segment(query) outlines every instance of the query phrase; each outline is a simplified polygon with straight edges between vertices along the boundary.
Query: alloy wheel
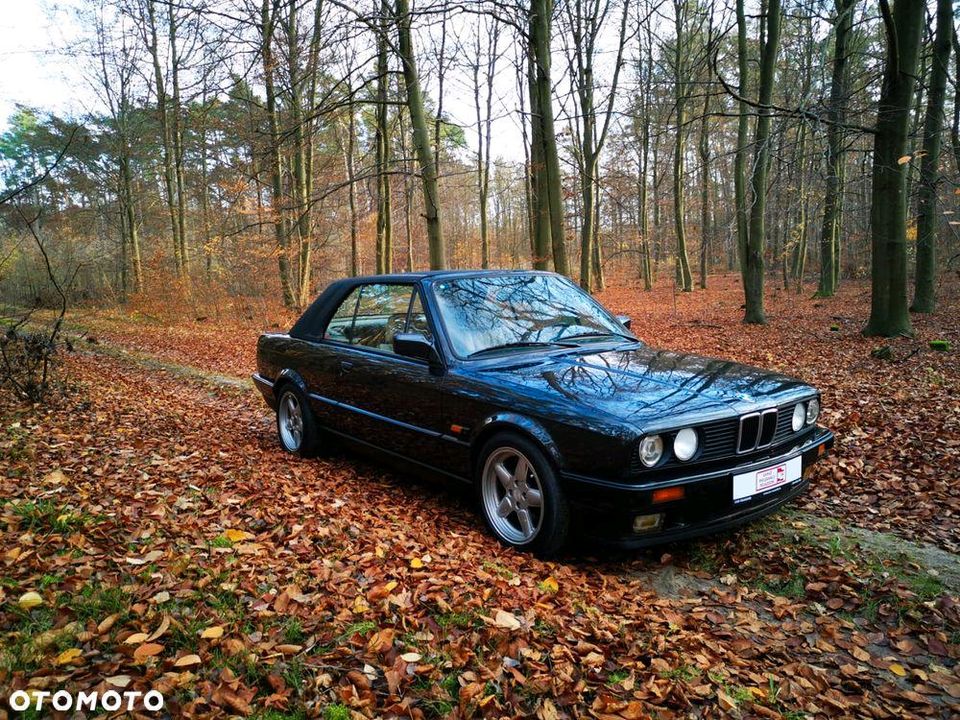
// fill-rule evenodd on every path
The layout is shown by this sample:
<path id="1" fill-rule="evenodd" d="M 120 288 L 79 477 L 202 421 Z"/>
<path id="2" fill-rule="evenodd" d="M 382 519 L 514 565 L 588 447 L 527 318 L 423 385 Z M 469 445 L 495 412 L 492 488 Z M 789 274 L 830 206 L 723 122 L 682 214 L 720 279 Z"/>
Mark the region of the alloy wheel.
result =
<path id="1" fill-rule="evenodd" d="M 507 541 L 519 545 L 528 543 L 536 537 L 543 522 L 543 489 L 536 471 L 526 456 L 517 449 L 510 447 L 501 447 L 490 453 L 484 465 L 481 483 L 481 491 L 485 514 L 494 530 Z"/>
<path id="2" fill-rule="evenodd" d="M 303 414 L 299 399 L 293 392 L 285 392 L 281 399 L 278 410 L 278 427 L 281 440 L 287 450 L 293 452 L 299 450 L 303 436 Z"/>

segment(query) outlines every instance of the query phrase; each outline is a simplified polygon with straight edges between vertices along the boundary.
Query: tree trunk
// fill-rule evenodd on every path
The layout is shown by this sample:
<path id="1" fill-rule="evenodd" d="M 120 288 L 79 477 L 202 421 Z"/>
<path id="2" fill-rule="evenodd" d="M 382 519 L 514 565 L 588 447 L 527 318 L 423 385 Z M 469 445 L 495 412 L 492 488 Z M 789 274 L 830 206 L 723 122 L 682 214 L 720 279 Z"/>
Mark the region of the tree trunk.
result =
<path id="1" fill-rule="evenodd" d="M 939 169 L 944 102 L 953 28 L 952 0 L 937 0 L 937 20 L 928 100 L 924 124 L 923 152 L 918 193 L 917 251 L 914 298 L 910 309 L 915 312 L 928 313 L 933 312 L 935 307 L 935 289 L 937 226 L 940 220 L 937 210 L 937 193 L 940 180 Z"/>
<path id="2" fill-rule="evenodd" d="M 168 116 L 167 100 L 163 70 L 160 61 L 155 6 L 155 0 L 147 0 L 146 4 L 149 36 L 148 43 L 153 65 L 157 96 L 157 104 L 162 144 L 163 173 L 165 197 L 171 230 L 174 255 L 175 270 L 178 278 L 182 278 L 184 271 L 177 213 L 177 207 L 174 186 L 174 167 L 171 132 Z"/>
<path id="3" fill-rule="evenodd" d="M 212 281 L 213 259 L 210 226 L 209 181 L 208 158 L 209 153 L 208 138 L 208 114 L 211 108 L 205 90 L 201 102 L 199 136 L 201 180 L 200 186 L 201 204 L 201 219 L 205 275 L 208 284 Z"/>
<path id="4" fill-rule="evenodd" d="M 124 211 L 126 219 L 126 230 L 129 241 L 131 266 L 133 272 L 134 292 L 139 293 L 143 288 L 143 275 L 140 242 L 134 205 L 134 197 L 132 189 L 132 176 L 130 165 L 129 151 L 124 140 L 123 156 L 121 160 L 121 177 Z"/>
<path id="5" fill-rule="evenodd" d="M 960 173 L 960 40 L 957 35 L 956 29 L 954 27 L 951 38 L 954 57 L 954 83 L 953 114 L 951 128 L 951 143 L 953 151 L 954 159 L 958 173 Z"/>
<path id="6" fill-rule="evenodd" d="M 603 268 L 603 255 L 602 238 L 600 230 L 600 194 L 599 187 L 597 187 L 594 194 L 594 203 L 593 218 L 594 226 L 592 248 L 592 256 L 594 283 L 594 290 L 598 292 L 602 292 L 606 286 Z"/>
<path id="7" fill-rule="evenodd" d="M 408 134 L 404 119 L 404 113 L 400 111 L 397 115 L 399 130 L 400 152 L 403 159 L 403 186 L 404 212 L 404 224 L 407 267 L 408 272 L 413 272 L 414 267 L 413 236 L 412 222 L 414 189 L 411 180 L 412 174 L 407 143 Z"/>
<path id="8" fill-rule="evenodd" d="M 435 270 L 444 269 L 446 265 L 445 252 L 440 217 L 436 166 L 430 141 L 429 130 L 417 71 L 415 54 L 412 42 L 410 9 L 408 0 L 396 0 L 396 16 L 398 32 L 398 45 L 405 83 L 407 104 L 413 130 L 414 143 L 421 171 L 422 188 L 430 259 L 430 268 Z"/>
<path id="9" fill-rule="evenodd" d="M 830 97 L 826 115 L 831 122 L 827 127 L 827 171 L 823 218 L 820 237 L 820 274 L 817 297 L 829 297 L 835 293 L 839 259 L 836 252 L 841 233 L 840 216 L 842 206 L 844 149 L 844 133 L 841 125 L 846 116 L 848 75 L 847 69 L 849 40 L 852 30 L 854 10 L 857 0 L 836 0 L 837 20 Z"/>
<path id="10" fill-rule="evenodd" d="M 801 292 L 806 251 L 808 214 L 807 195 L 806 148 L 808 134 L 806 125 L 802 124 L 798 130 L 798 160 L 796 164 L 799 169 L 797 221 L 793 229 L 793 246 L 790 261 L 790 277 L 794 281 L 798 294 Z M 787 283 L 783 289 L 787 289 Z"/>
<path id="11" fill-rule="evenodd" d="M 751 204 L 746 257 L 743 270 L 743 281 L 746 305 L 744 323 L 765 324 L 764 297 L 765 207 L 767 175 L 769 167 L 769 150 L 771 111 L 768 107 L 771 101 L 779 42 L 781 18 L 781 0 L 770 0 L 767 9 L 765 41 L 762 48 L 758 94 L 759 108 L 755 136 L 755 156 L 751 182 Z"/>
<path id="12" fill-rule="evenodd" d="M 746 169 L 748 126 L 748 104 L 742 99 L 738 104 L 737 145 L 735 155 L 734 175 L 737 240 L 737 253 L 742 275 L 746 276 L 746 259 L 748 251 L 749 223 L 746 195 Z M 746 98 L 748 90 L 749 71 L 747 34 L 743 0 L 736 0 L 738 64 L 739 73 L 738 86 L 738 93 L 741 98 Z"/>
<path id="13" fill-rule="evenodd" d="M 685 181 L 686 127 L 686 60 L 683 39 L 684 22 L 683 11 L 685 4 L 682 0 L 674 0 L 676 37 L 674 53 L 676 120 L 673 172 L 674 218 L 676 241 L 676 261 L 677 279 L 680 289 L 685 292 L 692 292 L 692 277 L 687 249 L 685 221 Z"/>
<path id="14" fill-rule="evenodd" d="M 180 245 L 181 279 L 189 283 L 190 256 L 187 243 L 186 220 L 186 193 L 184 173 L 184 131 L 182 125 L 182 110 L 180 96 L 179 69 L 180 61 L 178 55 L 174 4 L 170 4 L 168 8 L 170 53 L 171 57 L 172 103 L 172 133 L 176 185 L 178 237 Z"/>
<path id="15" fill-rule="evenodd" d="M 710 245 L 710 162 L 711 158 L 709 140 L 709 94 L 705 93 L 698 148 L 698 152 L 701 166 L 700 180 L 701 184 L 700 198 L 701 202 L 701 235 L 700 258 L 700 275 L 699 286 L 702 290 L 707 288 L 707 280 Z"/>
<path id="16" fill-rule="evenodd" d="M 530 21 L 530 42 L 528 48 L 528 82 L 531 108 L 530 113 L 531 138 L 530 145 L 530 172 L 529 176 L 531 229 L 533 249 L 532 261 L 534 269 L 547 270 L 552 258 L 549 196 L 546 187 L 546 165 L 541 116 L 540 97 L 537 79 L 537 63 L 533 39 L 535 34 L 535 13 L 532 5 Z"/>
<path id="17" fill-rule="evenodd" d="M 262 35 L 261 56 L 263 68 L 269 129 L 269 142 L 271 173 L 271 213 L 274 225 L 281 290 L 284 306 L 291 309 L 296 305 L 290 277 L 286 223 L 284 215 L 279 125 L 274 78 L 275 65 L 272 45 L 276 15 L 276 0 L 262 0 L 261 13 L 261 31 Z"/>
<path id="18" fill-rule="evenodd" d="M 481 265 L 485 270 L 490 264 L 490 248 L 488 226 L 488 206 L 490 167 L 490 150 L 492 126 L 492 112 L 493 90 L 499 39 L 499 24 L 494 20 L 493 30 L 488 36 L 486 75 L 486 92 L 485 103 L 481 103 L 481 89 L 479 77 L 481 47 L 479 36 L 475 46 L 477 56 L 473 65 L 474 96 L 477 124 L 478 151 L 476 168 L 478 193 L 481 251 Z M 485 106 L 485 117 L 482 113 Z"/>
<path id="19" fill-rule="evenodd" d="M 907 303 L 906 210 L 905 185 L 907 164 L 899 161 L 906 155 L 910 114 L 920 43 L 924 22 L 924 4 L 917 2 L 897 2 L 892 11 L 887 0 L 880 0 L 886 38 L 886 54 L 874 143 L 871 206 L 872 259 L 871 264 L 871 314 L 863 333 L 869 336 L 913 335 Z"/>
<path id="20" fill-rule="evenodd" d="M 520 119 L 521 134 L 524 148 L 524 173 L 523 177 L 524 189 L 526 237 L 529 247 L 532 267 L 538 268 L 537 231 L 538 224 L 535 218 L 535 198 L 533 190 L 533 166 L 532 162 L 533 142 L 528 131 L 528 126 L 532 129 L 533 108 L 528 114 L 525 104 L 525 95 L 533 95 L 532 88 L 534 75 L 530 45 L 521 38 L 515 56 L 516 80 Z"/>
<path id="21" fill-rule="evenodd" d="M 390 164 L 389 115 L 388 99 L 389 79 L 388 46 L 390 9 L 389 0 L 381 0 L 381 13 L 379 33 L 377 43 L 377 71 L 375 151 L 375 162 L 377 170 L 377 214 L 376 237 L 376 273 L 381 274 L 392 272 L 392 237 L 391 194 L 389 168 Z"/>
<path id="22" fill-rule="evenodd" d="M 350 215 L 350 223 L 351 259 L 350 270 L 351 276 L 355 277 L 361 274 L 361 262 L 359 248 L 358 217 L 356 193 L 355 151 L 356 141 L 356 122 L 355 109 L 352 104 L 348 107 L 347 140 L 344 156 L 348 185 L 348 199 Z M 353 88 L 348 84 L 347 92 L 352 98 Z"/>
<path id="23" fill-rule="evenodd" d="M 534 170 L 539 173 L 536 181 L 538 202 L 544 203 L 549 215 L 550 240 L 555 272 L 570 276 L 565 245 L 563 203 L 561 177 L 552 103 L 551 58 L 550 46 L 553 0 L 531 0 L 529 15 L 530 41 L 532 52 L 531 110 L 536 109 L 536 113 L 531 116 L 532 123 L 539 123 L 539 136 L 541 168 L 534 164 Z"/>
<path id="24" fill-rule="evenodd" d="M 639 169 L 637 191 L 638 196 L 637 201 L 638 222 L 640 239 L 640 269 L 645 291 L 651 291 L 652 285 L 650 244 L 648 234 L 649 215 L 647 205 L 648 188 L 647 184 L 649 153 L 649 135 L 650 125 L 648 113 L 645 104 L 641 145 L 641 155 L 638 163 Z"/>

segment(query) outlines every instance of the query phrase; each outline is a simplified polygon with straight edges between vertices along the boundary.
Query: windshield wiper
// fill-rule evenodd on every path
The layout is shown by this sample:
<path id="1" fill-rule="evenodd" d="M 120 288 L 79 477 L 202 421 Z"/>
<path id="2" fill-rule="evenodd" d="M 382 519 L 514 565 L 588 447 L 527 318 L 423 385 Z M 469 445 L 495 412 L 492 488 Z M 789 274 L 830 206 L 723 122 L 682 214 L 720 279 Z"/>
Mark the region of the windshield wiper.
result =
<path id="1" fill-rule="evenodd" d="M 638 342 L 635 337 L 621 333 L 613 332 L 589 332 L 574 335 L 564 336 L 557 339 L 565 341 L 581 339 L 608 337 L 613 337 L 620 338 L 634 342 Z"/>
<path id="2" fill-rule="evenodd" d="M 467 357 L 472 357 L 494 351 L 514 348 L 533 347 L 576 347 L 576 344 L 557 341 L 515 341 L 501 344 L 485 348 L 472 353 Z"/>

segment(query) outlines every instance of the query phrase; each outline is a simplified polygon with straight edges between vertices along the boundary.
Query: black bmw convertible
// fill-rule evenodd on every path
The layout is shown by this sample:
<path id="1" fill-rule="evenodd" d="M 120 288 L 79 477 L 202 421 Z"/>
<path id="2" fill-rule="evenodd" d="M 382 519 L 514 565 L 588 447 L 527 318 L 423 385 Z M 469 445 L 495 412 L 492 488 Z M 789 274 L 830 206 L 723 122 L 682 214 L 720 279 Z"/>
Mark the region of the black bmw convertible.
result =
<path id="1" fill-rule="evenodd" d="M 267 333 L 258 340 L 255 383 L 276 414 L 279 441 L 288 452 L 310 457 L 332 440 L 402 462 L 403 466 L 472 484 L 488 528 L 505 544 L 546 555 L 556 552 L 574 531 L 632 548 L 725 529 L 770 513 L 805 490 L 809 467 L 833 446 L 833 433 L 817 425 L 821 402 L 816 389 L 796 379 L 736 363 L 652 348 L 631 334 L 629 318 L 614 316 L 564 276 L 535 271 L 438 271 L 344 279 L 330 284 L 287 333 Z"/>

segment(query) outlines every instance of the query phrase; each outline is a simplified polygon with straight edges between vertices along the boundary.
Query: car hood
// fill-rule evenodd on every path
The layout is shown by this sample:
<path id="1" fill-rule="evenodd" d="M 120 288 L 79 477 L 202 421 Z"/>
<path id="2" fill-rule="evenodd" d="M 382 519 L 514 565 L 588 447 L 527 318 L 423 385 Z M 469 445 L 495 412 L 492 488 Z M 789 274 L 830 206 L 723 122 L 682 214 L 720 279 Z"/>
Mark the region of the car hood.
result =
<path id="1" fill-rule="evenodd" d="M 491 374 L 503 382 L 520 386 L 527 392 L 537 394 L 539 401 L 581 405 L 617 418 L 645 431 L 669 428 L 692 421 L 699 423 L 783 404 L 812 394 L 814 390 L 808 385 L 790 377 L 730 361 L 655 349 L 642 344 L 631 347 L 540 356 L 484 369 L 483 374 Z"/>

